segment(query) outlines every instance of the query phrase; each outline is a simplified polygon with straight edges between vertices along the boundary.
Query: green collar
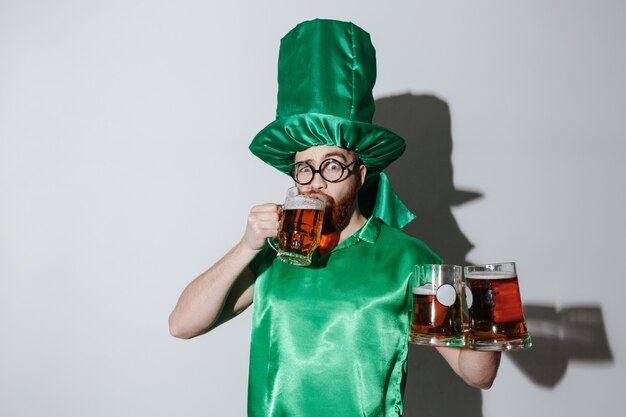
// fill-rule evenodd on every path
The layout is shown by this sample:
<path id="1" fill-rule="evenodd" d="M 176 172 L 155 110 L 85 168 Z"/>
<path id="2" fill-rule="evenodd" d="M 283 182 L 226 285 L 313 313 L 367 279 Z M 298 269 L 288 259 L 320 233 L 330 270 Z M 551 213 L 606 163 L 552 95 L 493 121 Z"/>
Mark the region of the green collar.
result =
<path id="1" fill-rule="evenodd" d="M 364 225 L 356 232 L 351 236 L 346 239 L 334 248 L 329 254 L 339 250 L 347 248 L 356 244 L 362 241 L 364 241 L 371 244 L 375 243 L 380 233 L 381 227 L 381 222 L 375 217 L 370 217 Z"/>
<path id="2" fill-rule="evenodd" d="M 354 235 L 358 235 L 358 238 L 372 244 L 376 242 L 381 230 L 381 222 L 375 217 L 370 217 L 362 228 Z"/>
<path id="3" fill-rule="evenodd" d="M 382 227 L 381 221 L 377 218 L 372 216 L 367 221 L 359 230 L 335 247 L 328 253 L 321 258 L 317 249 L 313 254 L 312 259 L 311 268 L 316 268 L 325 267 L 331 255 L 338 251 L 351 247 L 363 241 L 370 244 L 374 244 L 377 240 Z"/>

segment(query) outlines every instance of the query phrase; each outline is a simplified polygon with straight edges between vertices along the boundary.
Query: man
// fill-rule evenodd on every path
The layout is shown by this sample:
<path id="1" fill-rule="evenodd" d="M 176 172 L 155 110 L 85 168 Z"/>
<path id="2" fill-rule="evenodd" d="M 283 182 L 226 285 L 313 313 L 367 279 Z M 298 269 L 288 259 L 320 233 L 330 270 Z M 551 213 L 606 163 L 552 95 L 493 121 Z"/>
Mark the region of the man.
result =
<path id="1" fill-rule="evenodd" d="M 190 338 L 207 332 L 254 304 L 249 383 L 248 412 L 250 416 L 401 416 L 412 308 L 410 277 L 414 265 L 443 262 L 424 243 L 399 231 L 414 217 L 395 194 L 382 170 L 404 152 L 404 139 L 381 127 L 370 123 L 374 110 L 372 91 L 375 79 L 375 53 L 367 32 L 350 23 L 316 19 L 299 25 L 282 38 L 279 59 L 279 85 L 277 118 L 255 137 L 249 149 L 264 161 L 291 176 L 297 184 L 309 186 L 328 197 L 321 242 L 310 266 L 302 267 L 282 263 L 265 243 L 267 238 L 276 236 L 280 221 L 281 206 L 268 203 L 251 208 L 246 229 L 241 241 L 210 269 L 191 282 L 183 292 L 170 318 L 170 331 L 175 337 Z M 462 380 L 475 387 L 489 388 L 496 375 L 500 354 L 439 347 L 439 351 Z"/>

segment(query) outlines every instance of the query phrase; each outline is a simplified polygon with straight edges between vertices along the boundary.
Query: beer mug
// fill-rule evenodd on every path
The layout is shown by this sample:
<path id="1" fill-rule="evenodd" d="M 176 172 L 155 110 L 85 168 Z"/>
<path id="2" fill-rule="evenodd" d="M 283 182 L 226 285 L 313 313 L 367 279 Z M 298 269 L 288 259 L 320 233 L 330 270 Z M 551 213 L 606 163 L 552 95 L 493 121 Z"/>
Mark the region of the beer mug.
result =
<path id="1" fill-rule="evenodd" d="M 468 346 L 472 349 L 480 351 L 510 351 L 530 348 L 532 344 L 531 339 L 528 333 L 523 312 L 516 269 L 514 262 L 465 266 L 465 277 L 471 293 L 471 305 L 469 305 L 469 319 Z"/>
<path id="2" fill-rule="evenodd" d="M 462 266 L 454 265 L 427 264 L 429 265 L 415 265 L 413 292 L 414 313 L 412 323 L 410 341 L 415 344 L 421 345 L 461 347 L 465 345 L 462 317 Z"/>
<path id="3" fill-rule="evenodd" d="M 269 244 L 277 253 L 277 257 L 284 262 L 300 266 L 306 266 L 310 264 L 312 255 L 319 245 L 326 201 L 326 196 L 308 187 L 296 186 L 288 189 L 286 198 L 282 210 L 278 234 L 276 238 L 268 239 Z"/>

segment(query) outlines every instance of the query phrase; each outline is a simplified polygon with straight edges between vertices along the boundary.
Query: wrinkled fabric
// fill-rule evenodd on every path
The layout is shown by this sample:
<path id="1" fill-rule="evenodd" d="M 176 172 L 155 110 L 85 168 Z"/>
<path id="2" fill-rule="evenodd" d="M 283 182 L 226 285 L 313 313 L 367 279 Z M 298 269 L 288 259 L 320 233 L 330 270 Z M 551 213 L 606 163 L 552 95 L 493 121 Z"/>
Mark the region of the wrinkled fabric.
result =
<path id="1" fill-rule="evenodd" d="M 300 267 L 287 264 L 277 259 L 270 247 L 261 252 L 250 265 L 257 276 L 254 293 L 248 399 L 248 417 L 308 417 L 331 416 L 354 417 L 396 417 L 402 414 L 402 399 L 406 377 L 408 342 L 412 304 L 410 278 L 415 264 L 441 263 L 441 259 L 422 242 L 382 223 L 375 218 L 370 218 L 364 227 L 321 259 L 316 253 L 310 266 Z"/>
<path id="2" fill-rule="evenodd" d="M 376 78 L 376 54 L 368 33 L 352 23 L 332 20 L 317 19 L 299 24 L 281 39 L 278 61 L 278 101 L 276 119 L 297 114 L 312 113 L 336 115 L 351 120 L 371 123 L 374 112 L 374 101 L 372 93 Z"/>
<path id="3" fill-rule="evenodd" d="M 253 140 L 249 148 L 257 156 L 267 163 L 284 173 L 289 174 L 294 161 L 294 154 L 313 146 L 330 145 L 352 150 L 359 154 L 361 160 L 371 171 L 381 171 L 403 154 L 405 147 L 405 141 L 391 132 L 372 124 L 352 121 L 337 116 L 313 113 L 308 113 L 288 117 L 274 121 L 264 128 Z"/>
<path id="4" fill-rule="evenodd" d="M 278 89 L 276 119 L 259 132 L 248 147 L 252 153 L 270 165 L 288 174 L 293 164 L 295 153 L 313 146 L 330 145 L 355 151 L 368 170 L 368 184 L 378 185 L 366 187 L 360 194 L 360 203 L 369 208 L 367 214 L 380 218 L 387 224 L 401 229 L 414 217 L 395 193 L 386 178 L 382 178 L 382 171 L 391 163 L 401 156 L 405 149 L 405 142 L 400 136 L 383 127 L 371 123 L 375 108 L 372 92 L 376 77 L 376 62 L 375 51 L 368 33 L 352 23 L 317 19 L 299 24 L 281 40 L 278 64 Z M 382 202 L 389 206 L 383 207 Z"/>
<path id="5" fill-rule="evenodd" d="M 359 191 L 359 210 L 367 217 L 376 217 L 388 225 L 399 229 L 403 228 L 416 217 L 404 204 L 397 195 L 393 189 L 389 180 L 385 173 L 381 172 L 375 172 L 367 175 L 363 186 Z M 371 205 L 373 200 L 373 207 Z"/>

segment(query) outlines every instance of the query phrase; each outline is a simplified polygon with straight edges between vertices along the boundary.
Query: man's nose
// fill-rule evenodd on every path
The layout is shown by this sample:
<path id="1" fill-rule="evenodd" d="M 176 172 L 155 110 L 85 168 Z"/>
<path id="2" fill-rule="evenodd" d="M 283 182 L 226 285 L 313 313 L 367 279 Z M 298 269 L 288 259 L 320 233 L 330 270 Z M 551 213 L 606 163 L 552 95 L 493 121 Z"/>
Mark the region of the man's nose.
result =
<path id="1" fill-rule="evenodd" d="M 323 178 L 319 172 L 316 172 L 310 184 L 308 185 L 312 188 L 317 189 L 324 189 L 327 187 L 327 183 Z"/>

